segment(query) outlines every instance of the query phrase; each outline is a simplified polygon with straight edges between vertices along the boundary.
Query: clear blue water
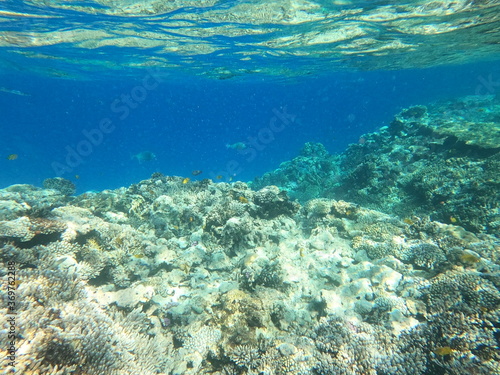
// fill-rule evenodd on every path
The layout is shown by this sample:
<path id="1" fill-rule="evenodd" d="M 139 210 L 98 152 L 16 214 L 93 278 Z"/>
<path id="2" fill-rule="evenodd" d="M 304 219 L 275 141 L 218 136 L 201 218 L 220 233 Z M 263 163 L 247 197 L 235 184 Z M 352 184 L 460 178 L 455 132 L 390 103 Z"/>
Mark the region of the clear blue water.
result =
<path id="1" fill-rule="evenodd" d="M 45 179 L 61 176 L 75 183 L 79 197 L 69 198 L 24 186 L 0 191 L 0 272 L 9 286 L 0 290 L 10 334 L 0 336 L 0 347 L 9 362 L 0 373 L 151 374 L 248 374 L 252 373 L 327 374 L 500 374 L 498 311 L 500 233 L 498 136 L 500 77 L 500 0 L 1 0 L 0 11 L 0 189 L 17 183 L 42 187 Z M 321 142 L 332 155 L 348 149 L 342 158 L 327 158 L 319 145 L 308 146 L 310 163 L 301 157 L 250 185 L 257 189 L 274 182 L 302 205 L 294 204 L 271 187 L 256 193 L 237 186 L 188 183 L 184 179 L 152 178 L 139 188 L 97 195 L 83 192 L 126 187 L 159 173 L 197 180 L 250 181 L 295 157 L 307 142 Z M 400 112 L 409 106 L 427 104 L 440 100 L 452 100 L 425 113 L 421 108 Z M 389 124 L 399 111 L 400 118 L 383 134 L 361 137 Z M 72 186 L 52 180 L 63 195 L 72 193 Z"/>
<path id="2" fill-rule="evenodd" d="M 322 142 L 332 154 L 342 152 L 349 143 L 357 142 L 363 133 L 374 131 L 387 124 L 398 111 L 406 106 L 477 93 L 494 93 L 499 90 L 500 68 L 494 48 L 490 48 L 491 33 L 484 42 L 485 49 L 455 42 L 461 35 L 451 34 L 436 43 L 433 57 L 421 51 L 412 59 L 409 52 L 370 56 L 366 51 L 344 56 L 337 53 L 342 43 L 310 44 L 299 58 L 300 46 L 272 50 L 256 44 L 278 39 L 289 32 L 305 33 L 327 24 L 315 20 L 289 25 L 262 21 L 258 26 L 235 21 L 231 24 L 245 30 L 275 27 L 269 34 L 228 36 L 218 35 L 185 39 L 186 30 L 176 24 L 169 29 L 165 25 L 177 15 L 184 21 L 208 11 L 223 13 L 237 6 L 239 2 L 222 2 L 203 8 L 180 7 L 155 14 L 136 13 L 114 9 L 111 2 L 52 3 L 3 1 L 0 14 L 5 22 L 1 25 L 0 106 L 2 112 L 0 132 L 0 188 L 20 182 L 41 186 L 43 179 L 60 176 L 73 180 L 79 192 L 117 188 L 148 178 L 154 172 L 200 179 L 205 178 L 247 181 L 277 167 L 297 154 L 305 142 Z M 129 30 L 146 48 L 128 39 L 117 39 L 100 48 L 97 44 L 106 39 L 97 32 L 113 32 Z M 206 32 L 232 23 L 191 20 L 190 33 L 201 27 Z M 240 153 L 226 145 L 238 142 L 251 143 L 256 138 L 252 152 Z M 159 35 L 169 35 L 168 45 L 176 43 L 176 49 L 161 52 L 156 42 Z M 201 54 L 179 50 L 180 46 L 200 47 L 204 43 L 212 44 L 211 50 Z M 359 6 L 369 14 L 384 4 L 368 8 L 364 2 L 354 2 L 337 9 Z M 145 151 L 154 152 L 156 159 L 142 162 L 132 156 Z M 318 11 L 326 17 L 336 11 L 324 2 Z M 388 28 L 377 32 L 380 40 L 393 37 Z M 480 27 L 494 27 L 496 19 Z M 199 176 L 192 176 L 192 170 L 204 171 Z M 432 23 L 439 25 L 439 17 L 432 17 Z M 253 58 L 242 60 L 240 52 Z M 278 114 L 289 114 L 285 122 Z M 441 38 L 440 32 L 428 37 Z M 486 88 L 488 79 L 495 84 Z M 93 32 L 81 38 L 76 35 Z"/>

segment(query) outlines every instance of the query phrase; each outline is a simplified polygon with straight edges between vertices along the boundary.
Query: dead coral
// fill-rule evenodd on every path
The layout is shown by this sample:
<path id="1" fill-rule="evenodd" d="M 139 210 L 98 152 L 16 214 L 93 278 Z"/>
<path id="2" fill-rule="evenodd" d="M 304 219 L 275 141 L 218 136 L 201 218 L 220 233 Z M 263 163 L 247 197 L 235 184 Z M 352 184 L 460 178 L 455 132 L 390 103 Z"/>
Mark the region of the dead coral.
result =
<path id="1" fill-rule="evenodd" d="M 17 290 L 17 314 L 18 330 L 17 335 L 20 339 L 18 346 L 16 372 L 38 375 L 53 373 L 58 368 L 63 375 L 73 373 L 77 370 L 88 375 L 107 374 L 113 375 L 154 374 L 166 370 L 166 360 L 172 348 L 172 339 L 157 332 L 153 335 L 145 335 L 143 326 L 137 326 L 135 313 L 125 317 L 119 314 L 110 314 L 101 309 L 96 303 L 88 299 L 81 283 L 60 273 L 48 271 L 21 271 L 19 275 L 20 285 Z M 0 340 L 0 354 L 5 358 L 7 347 L 7 335 L 1 335 Z M 2 287 L 2 301 L 6 299 L 6 293 Z M 11 368 L 5 368 L 6 374 Z"/>

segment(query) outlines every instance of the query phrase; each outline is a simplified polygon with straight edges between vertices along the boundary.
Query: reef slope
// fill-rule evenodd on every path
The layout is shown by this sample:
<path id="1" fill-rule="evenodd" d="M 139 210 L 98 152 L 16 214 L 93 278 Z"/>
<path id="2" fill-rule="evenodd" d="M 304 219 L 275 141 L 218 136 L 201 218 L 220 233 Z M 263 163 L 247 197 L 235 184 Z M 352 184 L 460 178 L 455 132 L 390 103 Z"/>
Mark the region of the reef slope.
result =
<path id="1" fill-rule="evenodd" d="M 498 234 L 500 230 L 500 101 L 495 96 L 474 96 L 433 104 L 427 107 L 417 106 L 406 109 L 399 113 L 390 124 L 373 133 L 362 135 L 358 143 L 352 144 L 341 155 L 330 155 L 321 144 L 306 144 L 298 157 L 281 164 L 279 168 L 255 180 L 251 185 L 255 190 L 271 184 L 276 185 L 288 192 L 289 196 L 303 202 L 316 198 L 340 199 L 357 203 L 363 206 L 403 217 L 424 216 L 440 222 L 460 225 L 472 232 Z"/>

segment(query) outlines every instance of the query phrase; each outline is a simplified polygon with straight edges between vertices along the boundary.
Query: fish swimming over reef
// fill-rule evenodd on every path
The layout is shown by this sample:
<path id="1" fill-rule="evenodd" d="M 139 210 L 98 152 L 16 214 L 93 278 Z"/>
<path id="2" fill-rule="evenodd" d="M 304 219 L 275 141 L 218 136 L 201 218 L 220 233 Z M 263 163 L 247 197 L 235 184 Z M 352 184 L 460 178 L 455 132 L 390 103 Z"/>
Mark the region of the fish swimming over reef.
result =
<path id="1" fill-rule="evenodd" d="M 241 151 L 239 150 L 244 150 L 248 148 L 248 146 L 246 143 L 242 142 L 237 142 L 233 144 L 226 144 L 226 148 Z"/>
<path id="2" fill-rule="evenodd" d="M 130 158 L 135 159 L 141 163 L 144 162 L 148 162 L 154 160 L 156 160 L 156 155 L 152 152 L 148 151 L 145 151 L 141 152 L 132 156 L 132 157 Z"/>

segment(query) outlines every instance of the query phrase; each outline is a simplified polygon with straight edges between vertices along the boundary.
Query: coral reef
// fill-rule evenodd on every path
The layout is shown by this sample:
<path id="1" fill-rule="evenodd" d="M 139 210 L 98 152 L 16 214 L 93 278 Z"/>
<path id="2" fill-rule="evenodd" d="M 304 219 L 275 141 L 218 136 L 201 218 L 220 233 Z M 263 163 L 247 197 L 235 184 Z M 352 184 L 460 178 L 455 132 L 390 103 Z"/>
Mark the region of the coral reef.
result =
<path id="1" fill-rule="evenodd" d="M 470 156 L 440 158 L 451 149 L 443 143 L 424 160 L 417 147 L 437 137 L 431 127 L 420 124 L 431 115 L 425 107 L 413 107 L 398 115 L 399 122 L 347 150 L 355 160 L 329 156 L 321 145 L 307 144 L 301 157 L 305 166 L 288 175 L 283 171 L 294 168 L 295 160 L 264 179 L 279 179 L 298 196 L 311 197 L 322 189 L 358 200 L 315 198 L 300 205 L 274 184 L 253 191 L 246 183 L 215 183 L 209 180 L 194 181 L 158 174 L 129 187 L 70 197 L 54 190 L 18 185 L 0 190 L 0 273 L 2 280 L 0 312 L 7 317 L 10 296 L 15 295 L 16 326 L 15 331 L 16 363 L 2 367 L 0 374 L 12 373 L 70 375 L 86 374 L 245 375 L 338 375 L 427 375 L 500 374 L 499 342 L 500 338 L 500 245 L 497 233 L 480 224 L 494 216 L 495 200 L 478 212 L 481 199 L 493 199 L 499 191 L 483 191 L 482 180 L 476 185 L 451 180 L 458 173 L 480 172 L 475 164 L 493 163 L 498 154 L 481 144 L 457 140 L 464 147 L 472 147 Z M 399 173 L 394 181 L 379 174 L 383 157 L 376 161 L 373 153 L 376 148 L 394 155 L 413 141 L 418 161 L 407 152 L 402 165 L 392 160 L 394 168 L 407 167 L 409 181 L 429 183 L 427 178 L 416 179 L 417 171 L 433 167 L 426 161 L 434 159 L 434 166 L 453 165 L 454 169 L 441 171 L 442 183 L 433 189 L 460 184 L 472 189 L 465 196 L 458 188 L 450 198 L 455 202 L 468 200 L 478 193 L 478 202 L 451 210 L 454 220 L 438 215 L 447 203 L 426 214 L 418 213 L 409 196 L 401 198 L 401 191 L 410 191 Z M 388 186 L 393 193 L 385 199 L 402 198 L 388 205 L 395 209 L 391 213 L 372 208 Z M 6 358 L 11 344 L 4 333 L 0 336 L 0 354 Z M 348 164 L 362 159 L 369 163 L 342 174 Z M 317 162 L 324 164 L 306 178 L 307 170 Z M 497 186 L 491 171 L 482 171 L 492 179 L 489 188 Z M 469 169 L 459 169 L 459 161 L 467 159 Z M 2 334 L 10 329 L 8 323 L 2 323 Z M 315 189 L 294 188 L 307 183 Z M 7 276 L 15 267 L 15 281 Z M 351 181 L 353 185 L 341 187 L 342 181 Z M 471 217 L 461 216 L 468 209 Z"/>
<path id="2" fill-rule="evenodd" d="M 437 221 L 459 225 L 475 233 L 499 233 L 500 225 L 500 146 L 498 122 L 500 115 L 500 105 L 497 98 L 489 96 L 468 98 L 433 104 L 428 107 L 418 106 L 405 109 L 387 126 L 382 127 L 378 132 L 362 135 L 359 143 L 350 145 L 346 151 L 339 155 L 329 155 L 321 144 L 306 144 L 298 157 L 281 164 L 279 168 L 256 179 L 250 184 L 255 190 L 273 184 L 288 192 L 289 196 L 303 203 L 315 198 L 330 198 L 351 201 L 366 207 L 408 218 L 415 215 L 428 216 Z"/>
<path id="3" fill-rule="evenodd" d="M 18 272 L 19 284 L 16 290 L 17 309 L 17 347 L 16 366 L 5 366 L 1 373 L 48 374 L 74 374 L 78 373 L 93 374 L 156 374 L 168 368 L 165 362 L 173 350 L 172 339 L 169 334 L 155 329 L 148 329 L 151 320 L 142 312 L 135 310 L 125 316 L 116 310 L 105 311 L 87 295 L 82 283 L 62 272 L 30 270 Z M 7 357 L 8 340 L 6 335 L 2 335 L 0 339 L 2 358 Z M 1 301 L 6 302 L 7 294 L 2 287 Z"/>
<path id="4" fill-rule="evenodd" d="M 41 189 L 31 185 L 12 185 L 2 190 L 0 197 L 0 220 L 11 220 L 21 216 L 40 217 L 44 217 L 49 214 L 52 209 L 58 206 L 64 205 L 69 199 L 56 190 L 51 190 Z"/>
<path id="5" fill-rule="evenodd" d="M 43 187 L 46 189 L 53 189 L 58 191 L 62 194 L 67 196 L 72 195 L 76 192 L 76 186 L 70 181 L 66 179 L 59 177 L 54 177 L 56 178 L 51 178 L 43 180 Z"/>

